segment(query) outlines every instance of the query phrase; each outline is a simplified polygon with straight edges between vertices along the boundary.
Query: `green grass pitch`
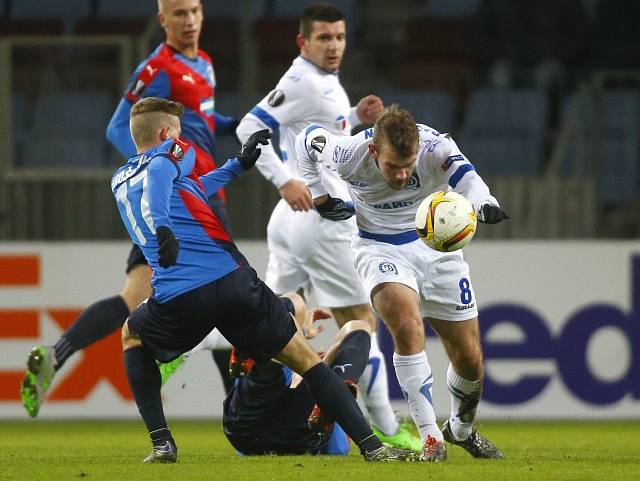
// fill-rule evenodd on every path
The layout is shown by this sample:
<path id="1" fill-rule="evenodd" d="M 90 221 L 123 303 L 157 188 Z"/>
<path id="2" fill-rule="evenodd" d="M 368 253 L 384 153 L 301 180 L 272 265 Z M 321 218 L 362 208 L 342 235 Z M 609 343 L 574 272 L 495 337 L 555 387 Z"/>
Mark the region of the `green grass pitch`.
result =
<path id="1" fill-rule="evenodd" d="M 507 459 L 502 461 L 474 460 L 458 447 L 450 446 L 447 463 L 395 463 L 383 464 L 365 463 L 354 448 L 348 457 L 322 457 L 302 456 L 280 457 L 239 457 L 225 440 L 220 423 L 207 420 L 170 422 L 170 426 L 179 447 L 178 463 L 174 465 L 145 465 L 140 462 L 151 449 L 142 421 L 0 421 L 0 480 L 88 480 L 195 480 L 324 481 L 460 480 L 464 481 L 575 480 L 640 480 L 640 421 L 608 422 L 482 422 L 479 429 L 503 449 Z"/>

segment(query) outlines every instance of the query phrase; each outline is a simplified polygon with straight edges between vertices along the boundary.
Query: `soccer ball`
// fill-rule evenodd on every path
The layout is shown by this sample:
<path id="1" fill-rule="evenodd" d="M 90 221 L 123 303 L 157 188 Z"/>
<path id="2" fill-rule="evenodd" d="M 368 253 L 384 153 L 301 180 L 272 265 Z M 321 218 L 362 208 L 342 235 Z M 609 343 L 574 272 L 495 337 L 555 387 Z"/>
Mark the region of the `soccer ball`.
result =
<path id="1" fill-rule="evenodd" d="M 464 196 L 452 191 L 439 191 L 430 195 L 422 201 L 417 210 L 415 218 L 416 231 L 421 240 L 428 246 L 440 252 L 451 252 L 462 248 L 470 242 L 474 235 L 477 224 L 477 216 L 472 206 Z"/>

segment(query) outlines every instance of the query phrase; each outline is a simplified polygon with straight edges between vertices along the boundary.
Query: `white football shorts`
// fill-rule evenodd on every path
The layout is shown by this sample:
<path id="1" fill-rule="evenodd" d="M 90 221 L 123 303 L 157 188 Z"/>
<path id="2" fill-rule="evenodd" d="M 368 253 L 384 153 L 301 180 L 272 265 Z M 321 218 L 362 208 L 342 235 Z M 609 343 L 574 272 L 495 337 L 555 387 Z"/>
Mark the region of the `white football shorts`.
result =
<path id="1" fill-rule="evenodd" d="M 269 256 L 265 279 L 265 283 L 278 295 L 301 288 L 313 295 L 318 305 L 333 308 L 367 304 L 368 300 L 354 266 L 353 252 L 351 246 L 351 238 L 356 230 L 355 218 L 345 221 L 332 221 L 321 218 L 315 211 L 301 212 L 294 212 L 284 200 L 280 200 L 272 213 L 267 230 Z"/>
<path id="2" fill-rule="evenodd" d="M 469 273 L 469 267 L 463 256 L 462 251 L 447 253 L 441 253 L 429 248 L 419 239 L 405 244 L 395 245 L 370 239 L 365 239 L 356 234 L 353 238 L 353 248 L 355 256 L 355 266 L 361 278 L 365 291 L 369 297 L 375 286 L 384 283 L 394 282 L 404 284 L 418 293 L 421 300 L 420 308 L 422 316 L 447 321 L 459 321 L 471 319 L 478 315 L 477 305 Z"/>

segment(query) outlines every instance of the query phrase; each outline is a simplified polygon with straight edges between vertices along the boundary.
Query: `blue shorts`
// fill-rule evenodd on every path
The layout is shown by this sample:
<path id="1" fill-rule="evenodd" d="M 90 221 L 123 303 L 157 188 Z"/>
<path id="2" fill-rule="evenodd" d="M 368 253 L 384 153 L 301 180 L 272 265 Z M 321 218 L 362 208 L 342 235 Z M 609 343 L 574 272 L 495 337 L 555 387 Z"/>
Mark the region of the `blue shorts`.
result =
<path id="1" fill-rule="evenodd" d="M 267 361 L 280 353 L 296 332 L 295 323 L 282 301 L 257 276 L 255 271 L 249 266 L 244 266 L 214 281 L 180 295 L 164 303 L 159 303 L 152 297 L 133 311 L 128 320 L 129 331 L 140 338 L 144 347 L 150 351 L 159 362 L 168 362 L 193 348 L 204 339 L 211 330 L 217 327 L 226 339 L 243 353 L 258 361 Z"/>

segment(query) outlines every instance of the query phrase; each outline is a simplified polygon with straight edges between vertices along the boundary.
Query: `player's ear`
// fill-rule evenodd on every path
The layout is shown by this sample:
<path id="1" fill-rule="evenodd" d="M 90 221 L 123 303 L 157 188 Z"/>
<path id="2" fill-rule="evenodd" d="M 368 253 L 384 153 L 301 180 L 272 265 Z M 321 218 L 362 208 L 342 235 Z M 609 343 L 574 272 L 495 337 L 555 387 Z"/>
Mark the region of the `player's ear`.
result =
<path id="1" fill-rule="evenodd" d="M 159 135 L 160 140 L 163 142 L 169 138 L 170 138 L 170 127 L 169 126 L 161 128 Z"/>
<path id="2" fill-rule="evenodd" d="M 299 32 L 296 37 L 296 43 L 299 49 L 303 49 L 306 45 L 306 41 L 305 37 L 301 34 Z"/>
<path id="3" fill-rule="evenodd" d="M 164 14 L 159 12 L 157 15 L 157 18 L 158 22 L 163 29 L 165 28 L 165 16 Z"/>

